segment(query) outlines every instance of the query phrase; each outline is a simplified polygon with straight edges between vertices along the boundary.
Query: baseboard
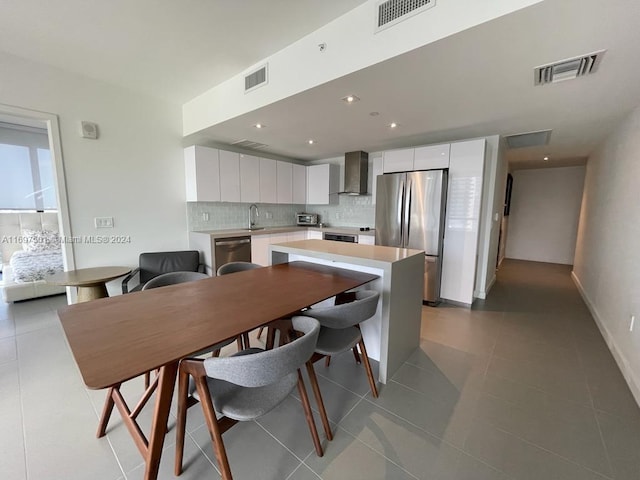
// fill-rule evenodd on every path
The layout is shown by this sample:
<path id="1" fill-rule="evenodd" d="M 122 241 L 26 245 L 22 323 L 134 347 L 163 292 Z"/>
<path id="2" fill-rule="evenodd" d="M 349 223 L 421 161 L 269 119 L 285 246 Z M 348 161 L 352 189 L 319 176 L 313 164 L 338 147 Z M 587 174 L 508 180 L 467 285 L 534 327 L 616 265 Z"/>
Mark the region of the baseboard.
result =
<path id="1" fill-rule="evenodd" d="M 474 293 L 474 298 L 485 299 L 486 299 L 486 297 L 490 291 L 496 280 L 496 277 L 495 272 L 494 274 L 488 285 L 485 290 L 486 291 L 475 290 Z"/>
<path id="2" fill-rule="evenodd" d="M 640 380 L 632 370 L 625 356 L 620 350 L 617 345 L 614 338 L 610 333 L 605 324 L 602 320 L 595 306 L 588 296 L 579 279 L 573 270 L 571 276 L 578 289 L 579 292 L 592 315 L 604 339 L 625 379 L 638 405 L 640 406 Z"/>

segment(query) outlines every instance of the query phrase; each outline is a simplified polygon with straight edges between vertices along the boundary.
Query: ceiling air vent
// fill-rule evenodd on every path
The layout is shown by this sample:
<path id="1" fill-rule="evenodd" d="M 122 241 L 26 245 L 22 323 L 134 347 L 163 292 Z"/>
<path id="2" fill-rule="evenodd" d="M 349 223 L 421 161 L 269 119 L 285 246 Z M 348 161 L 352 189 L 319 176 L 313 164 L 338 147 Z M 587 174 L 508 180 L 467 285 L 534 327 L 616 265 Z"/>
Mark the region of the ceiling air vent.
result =
<path id="1" fill-rule="evenodd" d="M 376 32 L 396 24 L 408 18 L 432 7 L 436 5 L 436 0 L 383 0 L 377 3 L 377 17 Z"/>
<path id="2" fill-rule="evenodd" d="M 542 131 L 531 132 L 511 135 L 505 137 L 507 144 L 510 149 L 530 147 L 541 146 L 547 145 L 549 142 L 552 130 L 544 130 Z"/>
<path id="3" fill-rule="evenodd" d="M 261 143 L 252 141 L 245 139 L 232 143 L 232 145 L 244 148 L 251 149 L 259 149 L 267 147 L 269 145 Z"/>
<path id="4" fill-rule="evenodd" d="M 245 93 L 253 90 L 268 83 L 268 64 L 265 64 L 244 77 L 245 81 Z"/>
<path id="5" fill-rule="evenodd" d="M 534 71 L 534 81 L 535 85 L 542 85 L 550 83 L 556 83 L 561 81 L 573 79 L 596 72 L 600 62 L 606 50 L 596 52 L 537 67 Z"/>

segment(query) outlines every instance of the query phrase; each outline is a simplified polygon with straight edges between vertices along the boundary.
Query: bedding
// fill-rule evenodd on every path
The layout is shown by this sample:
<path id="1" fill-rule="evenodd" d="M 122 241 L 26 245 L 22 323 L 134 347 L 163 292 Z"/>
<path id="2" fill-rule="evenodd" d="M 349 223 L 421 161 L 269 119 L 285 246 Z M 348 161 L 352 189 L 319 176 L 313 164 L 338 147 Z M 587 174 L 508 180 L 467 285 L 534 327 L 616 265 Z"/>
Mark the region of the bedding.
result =
<path id="1" fill-rule="evenodd" d="M 63 263 L 61 250 L 50 250 L 46 251 L 35 252 L 27 251 L 17 251 L 12 254 L 10 262 L 13 272 L 14 281 L 17 283 L 22 283 L 41 280 L 47 275 L 55 273 L 63 270 Z"/>

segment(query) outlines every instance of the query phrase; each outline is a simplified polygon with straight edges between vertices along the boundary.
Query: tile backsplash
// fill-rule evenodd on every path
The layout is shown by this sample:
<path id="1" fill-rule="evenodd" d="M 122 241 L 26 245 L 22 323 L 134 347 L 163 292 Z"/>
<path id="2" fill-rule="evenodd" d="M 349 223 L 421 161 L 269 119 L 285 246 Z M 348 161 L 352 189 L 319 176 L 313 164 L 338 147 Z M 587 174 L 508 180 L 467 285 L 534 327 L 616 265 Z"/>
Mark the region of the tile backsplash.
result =
<path id="1" fill-rule="evenodd" d="M 361 227 L 367 227 L 374 228 L 375 224 L 375 208 L 371 195 L 354 196 L 344 195 L 338 195 L 339 204 L 331 205 L 307 205 L 305 210 L 309 213 L 315 213 L 319 214 L 321 222 L 330 226 Z"/>
<path id="2" fill-rule="evenodd" d="M 213 202 L 187 202 L 188 231 L 197 231 L 242 228 L 249 228 L 249 203 Z M 299 204 L 262 204 L 257 204 L 259 213 L 256 222 L 256 226 L 289 226 L 295 224 L 295 213 L 305 211 L 305 205 Z"/>
<path id="3" fill-rule="evenodd" d="M 352 196 L 340 195 L 338 199 L 339 203 L 334 205 L 272 204 L 257 204 L 260 213 L 257 219 L 257 226 L 289 226 L 295 224 L 295 214 L 301 212 L 316 213 L 320 215 L 320 221 L 331 226 L 368 227 L 374 228 L 375 222 L 375 206 L 372 201 L 372 196 Z M 249 224 L 249 203 L 213 202 L 187 202 L 187 214 L 189 231 L 197 231 L 242 228 L 247 228 Z"/>

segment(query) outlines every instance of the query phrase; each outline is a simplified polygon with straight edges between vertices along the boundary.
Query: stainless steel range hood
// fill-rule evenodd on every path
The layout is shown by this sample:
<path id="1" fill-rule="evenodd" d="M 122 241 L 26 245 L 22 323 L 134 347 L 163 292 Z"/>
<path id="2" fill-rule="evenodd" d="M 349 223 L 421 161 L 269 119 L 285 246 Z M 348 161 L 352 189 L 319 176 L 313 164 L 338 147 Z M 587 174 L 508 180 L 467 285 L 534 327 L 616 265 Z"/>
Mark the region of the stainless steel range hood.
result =
<path id="1" fill-rule="evenodd" d="M 344 183 L 344 191 L 338 193 L 345 195 L 367 195 L 368 173 L 368 153 L 363 151 L 345 152 Z"/>

